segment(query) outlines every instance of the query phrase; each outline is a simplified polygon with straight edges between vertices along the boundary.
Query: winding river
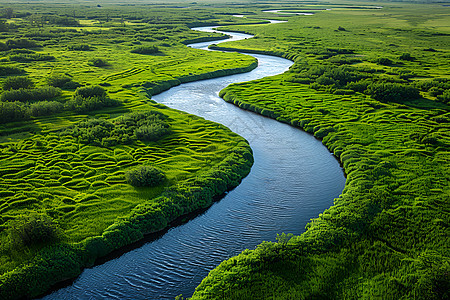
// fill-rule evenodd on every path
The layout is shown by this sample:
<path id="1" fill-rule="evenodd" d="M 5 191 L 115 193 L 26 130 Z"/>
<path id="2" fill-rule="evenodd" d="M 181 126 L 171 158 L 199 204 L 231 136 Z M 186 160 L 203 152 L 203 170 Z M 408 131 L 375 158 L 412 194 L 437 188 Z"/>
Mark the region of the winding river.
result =
<path id="1" fill-rule="evenodd" d="M 259 61 L 259 67 L 247 73 L 183 84 L 153 97 L 154 100 L 170 107 L 188 112 L 225 125 L 248 140 L 254 152 L 255 162 L 250 173 L 240 185 L 203 213 L 183 225 L 172 228 L 160 237 L 104 263 L 85 270 L 72 284 L 47 295 L 43 299 L 171 299 L 180 294 L 191 296 L 195 288 L 208 273 L 222 261 L 238 254 L 246 248 L 253 249 L 264 240 L 274 241 L 278 232 L 301 234 L 307 222 L 332 205 L 333 198 L 338 197 L 344 188 L 345 178 L 338 162 L 321 143 L 312 136 L 298 129 L 241 109 L 222 100 L 218 95 L 220 90 L 232 83 L 252 80 L 281 73 L 287 70 L 293 62 L 280 58 L 263 55 L 254 55 Z M 235 40 L 252 37 L 244 34 L 228 33 Z M 209 42 L 189 45 L 193 47 L 206 50 Z M 195 28 L 204 31 L 211 31 L 213 28 Z"/>

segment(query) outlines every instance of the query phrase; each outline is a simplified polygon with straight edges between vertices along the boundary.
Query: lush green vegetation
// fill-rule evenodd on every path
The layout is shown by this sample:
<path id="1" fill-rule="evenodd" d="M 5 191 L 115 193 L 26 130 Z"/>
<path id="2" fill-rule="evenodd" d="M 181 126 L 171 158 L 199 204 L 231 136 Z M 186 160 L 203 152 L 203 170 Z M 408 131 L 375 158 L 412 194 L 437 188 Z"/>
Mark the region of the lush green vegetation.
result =
<path id="1" fill-rule="evenodd" d="M 191 32 L 188 27 L 216 24 L 258 23 L 267 18 L 289 20 L 286 24 L 234 26 L 226 29 L 254 33 L 256 37 L 218 47 L 284 56 L 296 62 L 286 74 L 253 82 L 233 85 L 222 92 L 224 99 L 242 107 L 299 127 L 315 135 L 339 158 L 347 175 L 346 189 L 333 206 L 311 222 L 302 236 L 278 235 L 278 243 L 265 242 L 256 248 L 224 262 L 207 277 L 197 289 L 193 299 L 346 299 L 448 299 L 449 235 L 449 99 L 450 20 L 443 4 L 382 3 L 383 9 L 374 8 L 374 3 L 309 2 L 208 4 L 189 3 L 189 8 L 167 4 L 123 6 L 55 5 L 34 1 L 30 4 L 0 4 L 0 81 L 1 85 L 0 122 L 0 299 L 37 295 L 57 281 L 75 276 L 97 258 L 141 238 L 143 234 L 160 230 L 179 216 L 210 205 L 213 197 L 236 185 L 248 173 L 252 159 L 247 143 L 221 126 L 153 103 L 147 97 L 183 82 L 249 70 L 257 65 L 252 58 L 232 53 L 206 52 L 184 47 L 188 43 L 225 37 L 219 34 Z M 291 13 L 315 13 L 311 16 L 296 16 Z M 236 20 L 232 14 L 243 14 L 245 18 Z M 280 14 L 262 11 L 282 9 Z"/>
<path id="2" fill-rule="evenodd" d="M 232 26 L 228 29 L 256 34 L 255 38 L 220 45 L 215 48 L 242 49 L 251 52 L 265 52 L 294 59 L 295 65 L 285 74 L 252 82 L 232 85 L 221 92 L 222 98 L 241 107 L 299 127 L 315 135 L 340 160 L 347 175 L 346 187 L 341 196 L 334 201 L 334 205 L 308 224 L 306 232 L 300 236 L 280 235 L 277 243 L 266 242 L 222 263 L 198 286 L 192 299 L 447 299 L 449 295 L 449 240 L 450 116 L 448 102 L 450 75 L 450 20 L 447 9 L 440 4 L 377 3 L 384 9 L 348 9 L 333 7 L 333 3 L 318 3 L 314 5 L 290 4 L 287 11 L 323 6 L 334 9 L 309 16 L 289 16 L 289 22 L 267 26 Z"/>
<path id="3" fill-rule="evenodd" d="M 149 96 L 178 84 L 199 79 L 247 71 L 257 66 L 256 59 L 235 53 L 213 53 L 185 47 L 187 41 L 223 38 L 222 34 L 193 32 L 187 25 L 230 24 L 237 19 L 227 15 L 215 15 L 205 9 L 178 14 L 178 8 L 119 6 L 99 7 L 42 4 L 37 2 L 29 4 L 0 4 L 0 33 L 0 206 L 0 299 L 9 299 L 37 296 L 55 283 L 78 275 L 84 267 L 92 265 L 95 259 L 142 238 L 145 234 L 162 230 L 178 217 L 209 206 L 214 199 L 237 185 L 249 172 L 253 158 L 247 142 L 221 125 L 156 104 Z"/>

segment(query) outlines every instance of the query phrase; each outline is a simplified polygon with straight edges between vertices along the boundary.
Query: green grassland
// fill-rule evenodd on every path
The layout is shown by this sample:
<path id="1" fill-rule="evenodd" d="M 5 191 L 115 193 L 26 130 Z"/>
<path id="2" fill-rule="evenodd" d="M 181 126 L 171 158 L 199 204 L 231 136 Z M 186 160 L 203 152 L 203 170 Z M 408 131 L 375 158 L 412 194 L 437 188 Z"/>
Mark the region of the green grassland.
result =
<path id="1" fill-rule="evenodd" d="M 449 285 L 450 139 L 448 95 L 450 88 L 450 8 L 438 4 L 376 3 L 384 9 L 335 9 L 319 12 L 311 16 L 290 16 L 289 22 L 267 26 L 230 26 L 225 29 L 253 33 L 255 38 L 220 45 L 216 48 L 240 49 L 288 57 L 296 62 L 285 74 L 246 83 L 235 84 L 220 92 L 224 99 L 241 107 L 301 128 L 317 137 L 341 162 L 347 177 L 346 187 L 331 207 L 310 222 L 305 233 L 299 236 L 279 235 L 277 243 L 262 242 L 255 250 L 248 250 L 224 262 L 210 273 L 197 288 L 192 299 L 448 299 Z M 283 10 L 301 10 L 305 6 L 300 4 Z M 375 3 L 348 2 L 353 5 L 371 5 Z M 344 2 L 333 2 L 342 7 Z"/>
<path id="2" fill-rule="evenodd" d="M 77 276 L 83 268 L 93 264 L 96 258 L 143 238 L 144 234 L 162 230 L 179 217 L 209 206 L 215 198 L 237 185 L 249 172 L 253 160 L 250 147 L 244 139 L 223 126 L 158 104 L 150 99 L 151 95 L 184 82 L 248 71 L 258 65 L 254 58 L 234 53 L 207 52 L 186 47 L 188 42 L 224 38 L 221 34 L 192 32 L 186 25 L 231 24 L 234 18 L 227 16 L 215 16 L 206 12 L 187 13 L 182 16 L 170 9 L 141 7 L 127 9 L 114 6 L 101 9 L 81 7 L 67 6 L 34 3 L 29 5 L 12 5 L 14 14 L 0 23 L 0 79 L 1 89 L 0 116 L 0 299 L 7 299 L 37 296 L 59 281 Z M 152 181 L 154 186 L 132 186 L 129 173 L 144 166 L 157 167 L 164 180 Z M 151 114 L 146 120 L 136 119 L 139 114 Z"/>

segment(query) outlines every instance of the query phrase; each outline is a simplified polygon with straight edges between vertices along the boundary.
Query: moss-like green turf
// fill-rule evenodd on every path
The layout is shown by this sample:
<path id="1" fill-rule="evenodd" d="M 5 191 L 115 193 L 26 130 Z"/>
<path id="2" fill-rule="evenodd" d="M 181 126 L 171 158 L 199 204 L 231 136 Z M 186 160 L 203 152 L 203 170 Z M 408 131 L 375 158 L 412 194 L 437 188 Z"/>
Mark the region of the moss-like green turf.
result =
<path id="1" fill-rule="evenodd" d="M 344 80 L 338 71 L 353 75 L 370 70 L 369 81 L 396 82 L 411 87 L 421 87 L 427 82 L 447 82 L 450 78 L 450 9 L 438 4 L 378 3 L 383 9 L 343 9 L 319 12 L 312 16 L 289 17 L 289 22 L 267 26 L 233 26 L 225 28 L 255 34 L 257 38 L 222 44 L 218 48 L 222 47 L 275 54 L 295 59 L 295 65 L 285 74 L 246 83 L 235 84 L 220 92 L 224 99 L 239 106 L 299 127 L 315 135 L 340 160 L 347 175 L 346 187 L 331 207 L 310 222 L 305 233 L 295 237 L 280 236 L 278 243 L 264 243 L 224 262 L 210 273 L 197 288 L 192 299 L 448 299 L 449 287 L 450 151 L 450 109 L 430 90 L 419 88 L 421 97 L 380 102 L 371 97 L 368 91 L 361 93 L 349 89 L 350 85 L 337 81 L 331 84 L 319 79 L 325 67 L 325 75 L 336 80 Z M 393 65 L 380 65 L 380 57 L 392 59 Z M 398 57 L 407 52 L 415 59 L 406 62 Z M 364 4 L 360 2 L 348 2 L 354 5 Z"/>
<path id="2" fill-rule="evenodd" d="M 239 184 L 240 180 L 248 174 L 252 163 L 251 149 L 246 141 L 223 126 L 158 104 L 149 99 L 152 95 L 183 82 L 247 71 L 255 68 L 257 64 L 254 58 L 234 53 L 209 52 L 190 48 L 183 45 L 189 42 L 223 38 L 221 34 L 193 32 L 186 25 L 231 24 L 233 16 L 212 17 L 211 13 L 191 12 L 181 16 L 172 12 L 176 9 L 123 8 L 112 6 L 106 9 L 79 7 L 74 18 L 65 14 L 69 7 L 36 4 L 12 6 L 17 17 L 9 20 L 10 27 L 1 33 L 0 42 L 9 45 L 11 40 L 25 39 L 37 43 L 38 47 L 25 50 L 10 50 L 0 51 L 1 66 L 17 67 L 39 88 L 47 83 L 48 78 L 62 75 L 83 86 L 103 86 L 109 98 L 119 101 L 120 105 L 91 111 L 75 112 L 65 105 L 76 94 L 74 88 L 63 88 L 60 96 L 48 100 L 64 103 L 65 111 L 54 111 L 46 116 L 29 116 L 14 122 L 2 119 L 0 128 L 0 299 L 9 299 L 35 296 L 46 291 L 52 284 L 78 275 L 84 267 L 91 265 L 95 259 L 142 238 L 144 234 L 162 230 L 178 217 L 209 206 L 215 198 Z M 114 122 L 126 113 L 151 110 L 165 114 L 170 133 L 155 141 L 122 142 L 110 147 L 84 141 L 62 132 L 67 128 L 95 118 Z M 166 176 L 164 183 L 155 187 L 134 187 L 126 182 L 125 172 L 143 164 L 157 166 Z M 138 46 L 148 47 L 157 46 L 158 52 L 145 55 L 130 52 Z M 30 55 L 34 58 L 18 61 L 12 55 Z M 107 63 L 99 67 L 93 65 L 92 59 L 101 59 Z M 0 85 L 5 82 L 13 75 L 0 77 Z M 51 59 L 35 59 L 45 55 Z"/>

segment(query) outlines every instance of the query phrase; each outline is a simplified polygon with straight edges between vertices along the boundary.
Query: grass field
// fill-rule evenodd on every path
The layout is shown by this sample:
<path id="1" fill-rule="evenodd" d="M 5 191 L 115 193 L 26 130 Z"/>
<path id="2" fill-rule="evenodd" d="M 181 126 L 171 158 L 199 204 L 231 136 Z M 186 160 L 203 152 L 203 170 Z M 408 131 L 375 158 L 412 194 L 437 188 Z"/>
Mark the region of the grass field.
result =
<path id="1" fill-rule="evenodd" d="M 208 52 L 186 47 L 186 43 L 225 37 L 221 34 L 193 32 L 186 25 L 229 24 L 233 18 L 229 16 L 215 17 L 205 11 L 181 15 L 172 13 L 177 9 L 122 8 L 115 6 L 100 10 L 80 6 L 73 15 L 71 6 L 36 3 L 27 5 L 12 5 L 13 15 L 5 22 L 0 22 L 0 83 L 2 87 L 0 109 L 0 298 L 5 299 L 36 296 L 57 282 L 78 275 L 84 267 L 92 265 L 95 259 L 142 238 L 144 234 L 164 229 L 178 217 L 209 206 L 215 198 L 235 186 L 248 174 L 253 160 L 250 147 L 244 139 L 223 126 L 158 104 L 150 99 L 152 95 L 183 82 L 247 71 L 257 66 L 255 58 L 233 53 Z M 132 186 L 129 176 L 134 169 L 140 170 L 144 166 L 156 167 L 163 175 L 163 180 L 152 186 Z M 136 113 L 150 113 L 153 117 L 143 120 L 136 119 Z"/>
<path id="2" fill-rule="evenodd" d="M 294 237 L 280 233 L 277 244 L 266 242 L 222 263 L 196 288 L 195 299 L 448 299 L 449 263 L 449 171 L 450 25 L 449 8 L 442 3 L 424 4 L 347 1 L 317 2 L 290 2 L 188 3 L 159 2 L 149 5 L 140 1 L 138 5 L 57 4 L 36 1 L 0 4 L 0 83 L 2 87 L 0 98 L 0 299 L 39 295 L 59 280 L 75 277 L 97 258 L 142 238 L 144 234 L 160 230 L 179 216 L 209 206 L 214 197 L 237 185 L 250 169 L 252 158 L 248 143 L 220 125 L 154 103 L 149 96 L 183 82 L 249 70 L 255 67 L 255 59 L 234 53 L 207 52 L 184 47 L 187 42 L 224 38 L 219 34 L 191 32 L 188 27 L 207 25 L 254 24 L 222 28 L 255 34 L 255 38 L 220 45 L 219 49 L 240 49 L 283 56 L 296 61 L 288 73 L 252 82 L 232 85 L 220 93 L 226 101 L 313 133 L 341 162 L 347 175 L 346 188 L 333 206 L 311 221 L 303 235 Z M 155 186 L 133 187 L 127 180 L 131 171 L 149 164 L 159 169 L 164 179 Z M 131 133 L 122 127 L 123 118 L 140 111 L 165 115 L 146 122 L 134 121 Z M 270 25 L 253 25 L 267 18 L 289 21 Z M 315 13 L 307 16 L 292 15 L 299 12 Z"/>
<path id="3" fill-rule="evenodd" d="M 331 207 L 310 222 L 305 233 L 294 237 L 280 233 L 277 243 L 264 242 L 254 250 L 248 250 L 224 262 L 210 273 L 197 288 L 192 299 L 447 299 L 449 289 L 449 191 L 450 149 L 448 93 L 450 78 L 450 12 L 440 4 L 378 3 L 383 9 L 335 9 L 318 12 L 312 16 L 290 16 L 289 22 L 267 26 L 230 26 L 223 29 L 253 33 L 257 38 L 222 44 L 215 48 L 242 49 L 251 52 L 264 52 L 291 58 L 296 62 L 288 73 L 256 81 L 232 85 L 221 92 L 223 99 L 239 106 L 299 127 L 315 135 L 341 162 L 347 177 L 346 187 Z M 348 1 L 353 5 L 374 4 Z M 287 11 L 296 10 L 293 4 Z"/>

